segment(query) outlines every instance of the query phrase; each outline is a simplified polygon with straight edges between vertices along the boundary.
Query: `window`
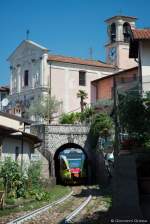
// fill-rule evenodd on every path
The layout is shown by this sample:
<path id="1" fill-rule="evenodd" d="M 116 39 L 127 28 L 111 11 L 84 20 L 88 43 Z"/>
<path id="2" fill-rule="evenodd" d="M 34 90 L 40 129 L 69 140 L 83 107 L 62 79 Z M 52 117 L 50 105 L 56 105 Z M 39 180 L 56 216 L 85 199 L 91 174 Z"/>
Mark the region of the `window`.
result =
<path id="1" fill-rule="evenodd" d="M 17 161 L 18 160 L 19 152 L 19 148 L 18 145 L 15 149 L 15 160 Z"/>
<path id="2" fill-rule="evenodd" d="M 25 70 L 24 73 L 24 86 L 28 86 L 28 75 L 29 71 L 27 70 Z"/>
<path id="3" fill-rule="evenodd" d="M 123 28 L 124 42 L 128 43 L 129 41 L 130 43 L 130 33 L 131 27 L 130 29 L 130 24 L 126 22 L 125 24 L 124 22 Z"/>
<path id="4" fill-rule="evenodd" d="M 110 35 L 111 43 L 115 42 L 116 40 L 116 27 L 115 23 L 112 23 L 110 27 Z"/>
<path id="5" fill-rule="evenodd" d="M 79 71 L 79 85 L 81 86 L 85 86 L 86 84 L 86 72 L 84 71 Z"/>

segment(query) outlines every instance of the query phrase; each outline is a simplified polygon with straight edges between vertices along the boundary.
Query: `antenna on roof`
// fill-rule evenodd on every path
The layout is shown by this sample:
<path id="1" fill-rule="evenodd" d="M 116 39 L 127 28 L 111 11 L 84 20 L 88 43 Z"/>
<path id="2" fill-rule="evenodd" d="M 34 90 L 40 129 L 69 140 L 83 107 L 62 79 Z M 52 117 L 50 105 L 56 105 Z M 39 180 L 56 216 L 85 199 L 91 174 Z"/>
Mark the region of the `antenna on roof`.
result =
<path id="1" fill-rule="evenodd" d="M 27 29 L 26 34 L 26 40 L 29 40 L 29 37 L 30 31 L 31 30 Z"/>
<path id="2" fill-rule="evenodd" d="M 93 50 L 91 46 L 89 49 L 89 57 L 92 61 L 93 57 Z"/>

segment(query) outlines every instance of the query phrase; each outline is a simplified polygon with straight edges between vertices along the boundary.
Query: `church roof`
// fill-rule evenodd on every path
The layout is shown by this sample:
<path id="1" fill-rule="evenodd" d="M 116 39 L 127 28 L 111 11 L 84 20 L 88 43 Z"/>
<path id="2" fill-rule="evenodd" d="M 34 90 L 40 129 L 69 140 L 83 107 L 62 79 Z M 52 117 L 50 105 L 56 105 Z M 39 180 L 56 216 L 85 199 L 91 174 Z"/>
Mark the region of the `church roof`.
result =
<path id="1" fill-rule="evenodd" d="M 42 49 L 43 50 L 48 50 L 48 49 L 41 45 L 36 43 L 36 42 L 30 40 L 26 40 L 24 41 L 33 45 Z"/>
<path id="2" fill-rule="evenodd" d="M 137 20 L 137 17 L 129 16 L 121 15 L 117 15 L 115 16 L 114 16 L 105 20 L 105 22 L 108 22 L 115 19 L 124 19 L 127 20 L 125 19 Z"/>
<path id="3" fill-rule="evenodd" d="M 16 53 L 18 49 L 22 48 L 22 46 L 30 45 L 35 47 L 38 48 L 39 48 L 44 51 L 48 52 L 48 49 L 41 45 L 40 45 L 33 41 L 29 40 L 23 40 L 19 45 L 11 54 L 8 58 L 7 60 L 9 61 L 14 54 L 15 56 L 15 52 Z"/>
<path id="4" fill-rule="evenodd" d="M 98 60 L 92 60 L 84 59 L 73 57 L 69 57 L 58 55 L 49 55 L 48 57 L 48 61 L 52 61 L 59 62 L 67 63 L 76 64 L 85 65 L 99 67 L 114 68 L 116 67 L 110 64 L 108 64 Z"/>
<path id="5" fill-rule="evenodd" d="M 146 40 L 150 39 L 150 29 L 135 29 L 133 30 L 132 31 L 134 41 L 135 40 Z"/>

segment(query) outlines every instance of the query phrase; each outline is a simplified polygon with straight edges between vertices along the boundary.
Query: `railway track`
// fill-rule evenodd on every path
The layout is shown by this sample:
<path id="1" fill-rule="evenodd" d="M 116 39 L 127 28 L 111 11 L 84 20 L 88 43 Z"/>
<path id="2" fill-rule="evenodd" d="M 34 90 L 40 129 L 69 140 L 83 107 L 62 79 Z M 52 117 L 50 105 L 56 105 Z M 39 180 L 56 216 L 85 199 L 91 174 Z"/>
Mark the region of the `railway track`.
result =
<path id="1" fill-rule="evenodd" d="M 74 217 L 78 216 L 78 215 L 82 209 L 84 209 L 91 199 L 92 198 L 89 191 L 87 187 L 83 186 L 77 187 L 72 187 L 72 191 L 68 196 L 61 199 L 48 205 L 29 213 L 24 216 L 21 217 L 8 223 L 9 224 L 21 224 L 19 223 L 26 224 L 52 224 L 63 223 L 61 224 L 71 223 L 74 218 Z"/>
<path id="2" fill-rule="evenodd" d="M 51 208 L 54 206 L 55 206 L 62 203 L 64 201 L 68 199 L 73 193 L 73 191 L 71 191 L 71 193 L 58 200 L 47 205 L 33 211 L 29 213 L 28 213 L 25 215 L 9 222 L 6 224 L 20 224 L 38 215 Z"/>
<path id="3" fill-rule="evenodd" d="M 65 223 L 63 224 L 72 223 L 74 217 L 76 217 L 81 210 L 89 203 L 92 198 L 92 197 L 90 194 L 89 197 L 77 208 L 65 218 L 63 222 Z"/>

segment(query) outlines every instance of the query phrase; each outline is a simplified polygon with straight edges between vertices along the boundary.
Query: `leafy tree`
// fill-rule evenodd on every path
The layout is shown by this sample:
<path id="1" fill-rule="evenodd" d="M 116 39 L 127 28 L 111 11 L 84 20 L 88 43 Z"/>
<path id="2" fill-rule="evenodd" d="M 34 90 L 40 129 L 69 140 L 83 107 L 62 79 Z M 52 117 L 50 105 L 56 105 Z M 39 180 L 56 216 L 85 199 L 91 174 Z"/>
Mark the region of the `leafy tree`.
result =
<path id="1" fill-rule="evenodd" d="M 84 100 L 87 98 L 87 93 L 85 91 L 81 90 L 79 90 L 77 94 L 77 97 L 80 98 L 80 99 L 81 112 L 85 111 L 84 110 L 85 104 Z"/>
<path id="2" fill-rule="evenodd" d="M 118 108 L 118 115 L 120 126 L 122 130 L 122 132 L 124 132 L 128 133 L 128 139 L 122 143 L 127 143 L 127 147 L 130 148 L 128 147 L 134 148 L 132 147 L 150 148 L 150 92 L 147 92 L 144 97 L 140 95 L 138 91 L 133 91 L 135 92 L 128 92 L 125 94 L 119 94 L 118 99 L 119 99 Z"/>
<path id="3" fill-rule="evenodd" d="M 146 120 L 146 115 L 145 106 L 144 106 L 142 97 L 140 96 L 138 92 L 133 93 L 129 92 L 125 95 L 119 95 L 119 103 L 118 107 L 120 124 L 122 127 L 122 129 L 126 131 L 131 136 L 141 136 L 146 130 L 146 125 L 147 127 Z"/>
<path id="4" fill-rule="evenodd" d="M 53 114 L 57 112 L 58 112 L 61 102 L 57 100 L 56 99 L 54 96 L 50 98 L 48 96 L 44 96 L 46 97 L 37 98 L 32 101 L 28 109 L 27 108 L 25 114 L 29 117 L 34 116 L 35 120 L 39 120 L 37 119 L 41 118 L 48 123 L 50 123 L 52 119 Z"/>
<path id="5" fill-rule="evenodd" d="M 95 136 L 99 136 L 103 138 L 105 138 L 111 135 L 111 130 L 113 127 L 113 122 L 111 118 L 108 114 L 104 113 L 100 113 L 96 115 L 95 118 L 92 123 L 91 128 L 92 132 Z"/>

